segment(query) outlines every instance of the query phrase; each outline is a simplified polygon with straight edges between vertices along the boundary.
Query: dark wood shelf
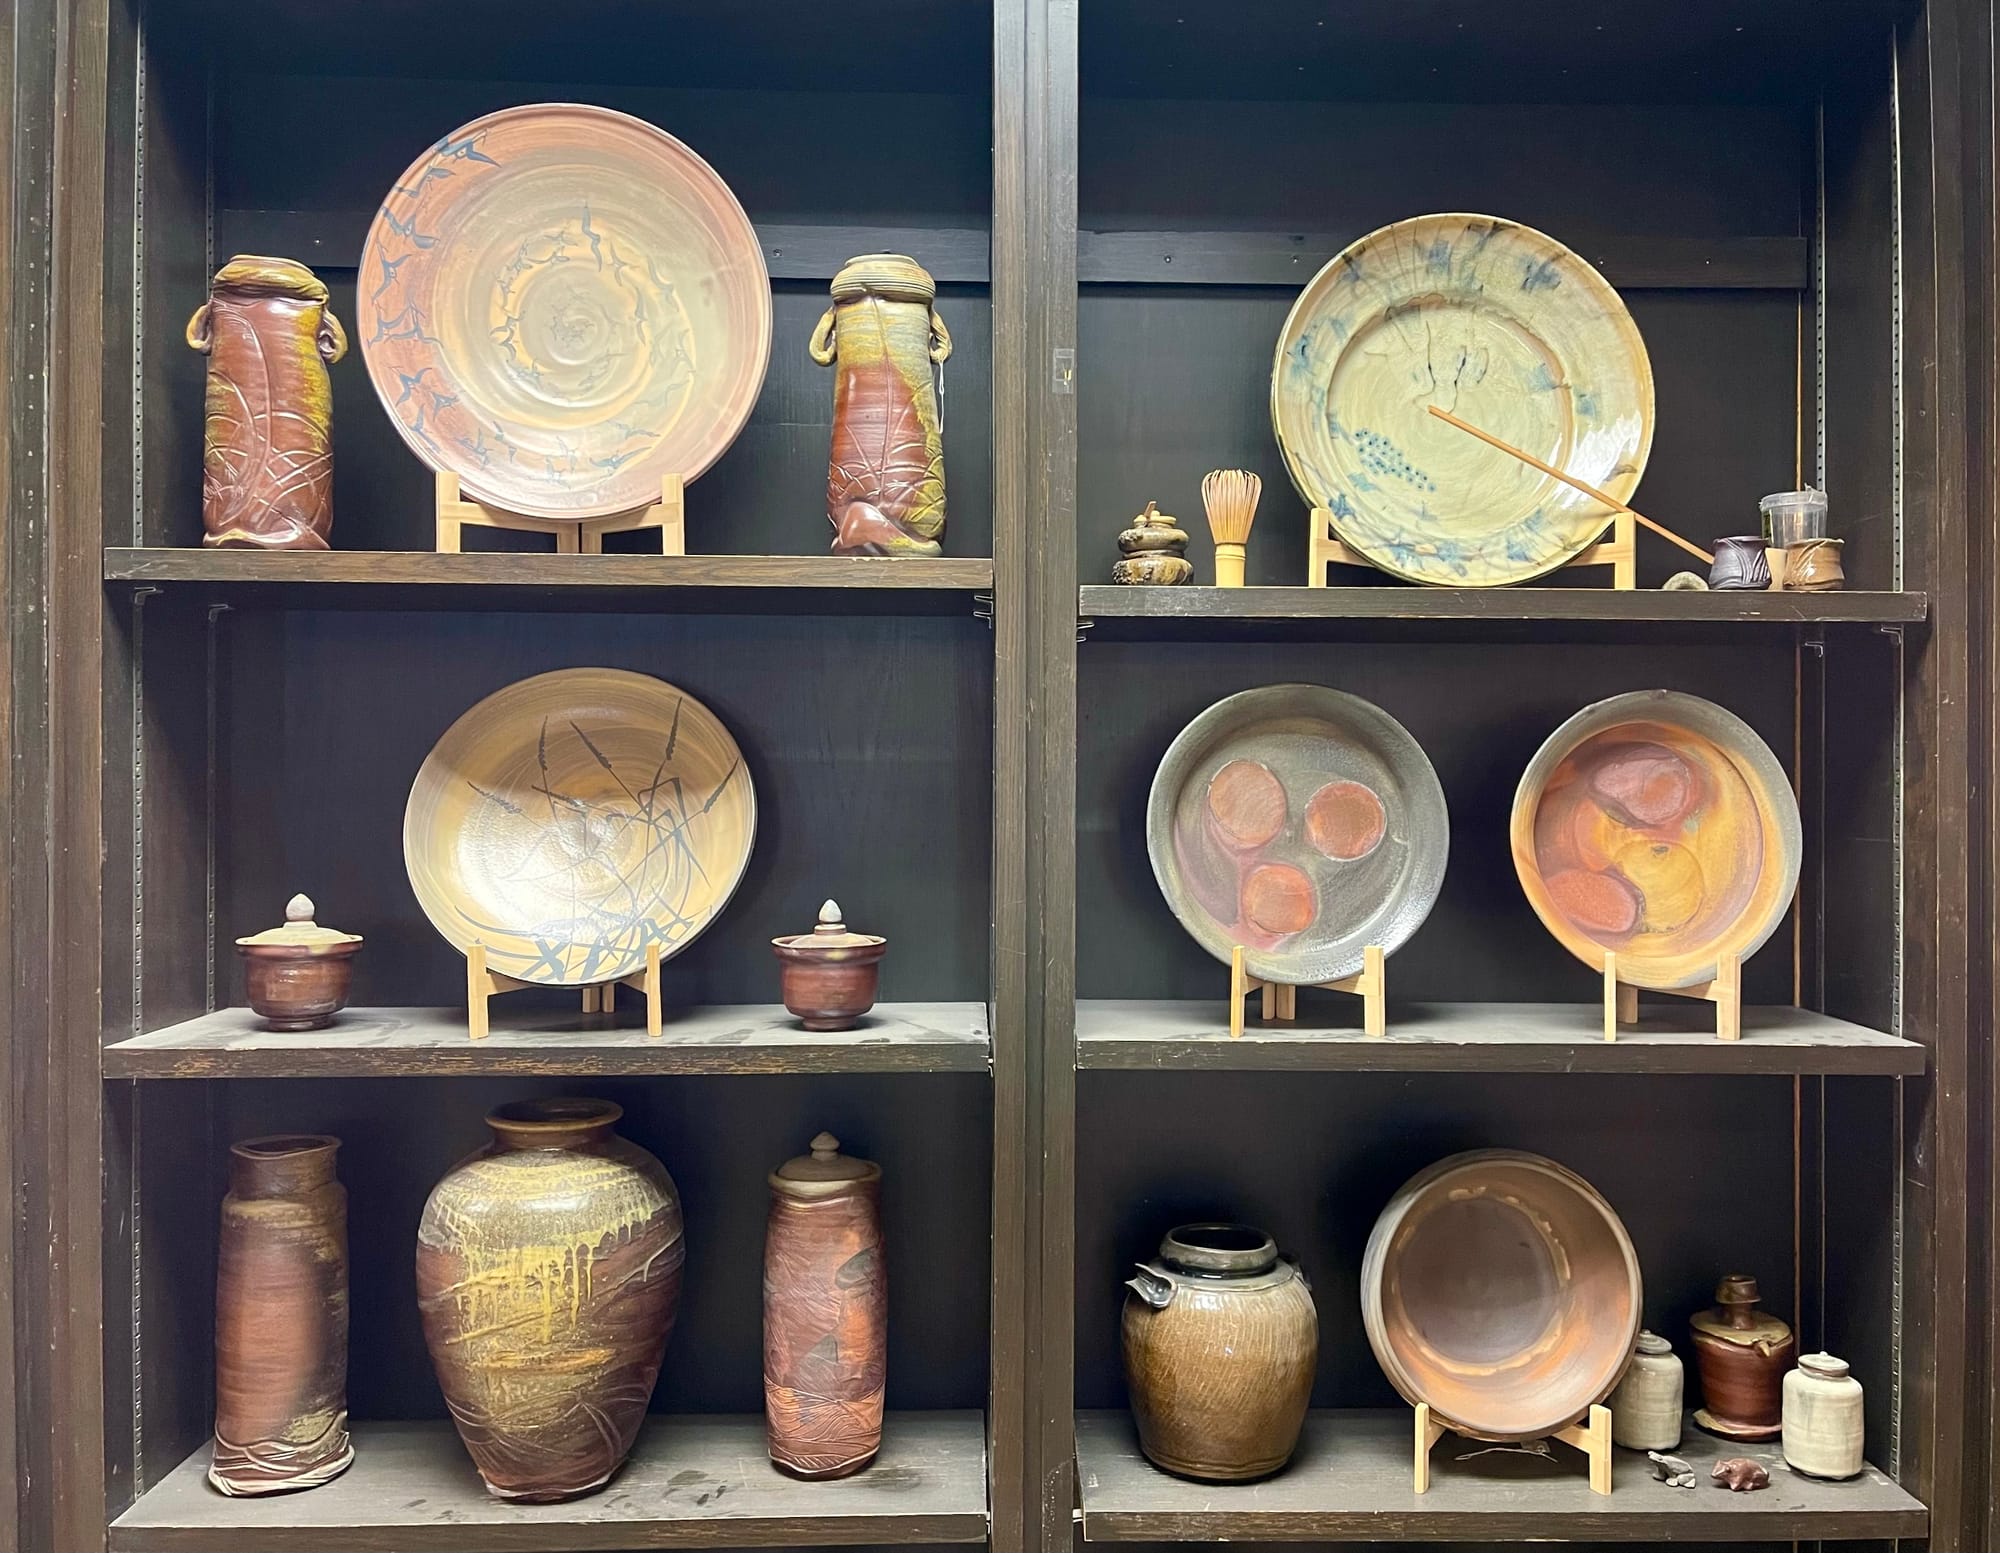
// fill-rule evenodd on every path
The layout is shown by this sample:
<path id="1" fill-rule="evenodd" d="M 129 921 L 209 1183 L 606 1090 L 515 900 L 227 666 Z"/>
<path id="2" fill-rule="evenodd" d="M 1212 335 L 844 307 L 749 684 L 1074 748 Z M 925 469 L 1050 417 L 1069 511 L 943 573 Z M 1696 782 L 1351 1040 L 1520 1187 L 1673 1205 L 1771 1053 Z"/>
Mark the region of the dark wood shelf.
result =
<path id="1" fill-rule="evenodd" d="M 271 1032 L 246 1008 L 227 1009 L 107 1046 L 103 1054 L 104 1077 L 128 1079 L 486 1075 L 553 1076 L 621 1076 L 784 1073 L 988 1072 L 988 1016 L 983 1003 L 880 1004 L 852 1032 L 809 1033 L 780 1005 L 714 1005 L 668 1010 L 661 1039 L 648 1038 L 636 1001 L 612 1016 L 585 1015 L 576 1009 L 509 1010 L 504 1000 L 495 1005 L 491 1034 L 471 1041 L 462 1008 L 349 1008 L 326 1030 Z"/>
<path id="2" fill-rule="evenodd" d="M 1177 1069 L 1572 1073 L 1916 1075 L 1925 1070 L 1924 1046 L 1802 1008 L 1744 1007 L 1742 1039 L 1730 1043 L 1715 1038 L 1712 1007 L 1679 1000 L 1641 1003 L 1641 1025 L 1604 1041 L 1601 1005 L 1529 1003 L 1390 1004 L 1387 1035 L 1372 1039 L 1344 1022 L 1359 1019 L 1359 1007 L 1302 1004 L 1300 1022 L 1287 1026 L 1254 1024 L 1254 1009 L 1241 1039 L 1229 1038 L 1225 1002 L 1079 1000 L 1076 1018 L 1078 1068 L 1152 1071 Z M 1323 1016 L 1342 1021 L 1340 1028 L 1314 1027 Z"/>
<path id="3" fill-rule="evenodd" d="M 1217 588 L 1209 586 L 1149 587 L 1086 584 L 1079 587 L 1079 616 L 1092 621 L 1146 622 L 1143 634 L 1196 635 L 1241 622 L 1435 621 L 1633 623 L 1663 625 L 1852 624 L 1915 624 L 1927 619 L 1928 595 L 1916 592 L 1667 591 L 1525 586 L 1508 588 L 1431 588 L 1410 586 Z"/>
<path id="4" fill-rule="evenodd" d="M 1284 1473 L 1248 1486 L 1203 1484 L 1170 1477 L 1144 1460 L 1125 1412 L 1082 1412 L 1075 1417 L 1084 1538 L 1091 1541 L 1697 1541 L 1723 1543 L 1923 1537 L 1929 1525 L 1925 1506 L 1872 1465 L 1857 1479 L 1832 1484 L 1802 1477 L 1785 1466 L 1776 1445 L 1746 1446 L 1705 1435 L 1689 1424 L 1678 1452 L 1696 1469 L 1697 1487 L 1678 1490 L 1653 1479 L 1644 1453 L 1618 1449 L 1609 1497 L 1590 1493 L 1583 1456 L 1559 1445 L 1552 1460 L 1490 1453 L 1462 1463 L 1456 1456 L 1482 1447 L 1448 1435 L 1433 1450 L 1431 1488 L 1421 1497 L 1412 1492 L 1412 1415 L 1406 1411 L 1312 1412 L 1296 1456 Z M 1708 1477 L 1713 1461 L 1740 1454 L 1763 1462 L 1772 1477 L 1766 1490 L 1734 1494 Z"/>
<path id="5" fill-rule="evenodd" d="M 971 613 L 970 593 L 993 588 L 991 558 L 605 554 L 593 556 L 514 552 L 442 554 L 408 551 L 267 552 L 241 548 L 111 547 L 103 551 L 106 583 L 200 590 L 202 596 L 242 606 L 376 609 L 467 608 L 675 610 L 708 613 Z"/>
<path id="6" fill-rule="evenodd" d="M 344 1550 L 557 1550 L 983 1542 L 987 1534 L 987 1491 L 982 1414 L 966 1412 L 889 1414 L 880 1456 L 870 1468 L 844 1481 L 804 1482 L 787 1476 L 768 1463 L 762 1417 L 700 1416 L 650 1418 L 627 1464 L 603 1492 L 565 1504 L 523 1506 L 489 1496 L 449 1421 L 354 1424 L 355 1464 L 339 1478 L 308 1493 L 231 1500 L 206 1484 L 209 1448 L 204 1445 L 111 1524 L 108 1547 L 133 1553 L 233 1553 L 340 1553 Z"/>

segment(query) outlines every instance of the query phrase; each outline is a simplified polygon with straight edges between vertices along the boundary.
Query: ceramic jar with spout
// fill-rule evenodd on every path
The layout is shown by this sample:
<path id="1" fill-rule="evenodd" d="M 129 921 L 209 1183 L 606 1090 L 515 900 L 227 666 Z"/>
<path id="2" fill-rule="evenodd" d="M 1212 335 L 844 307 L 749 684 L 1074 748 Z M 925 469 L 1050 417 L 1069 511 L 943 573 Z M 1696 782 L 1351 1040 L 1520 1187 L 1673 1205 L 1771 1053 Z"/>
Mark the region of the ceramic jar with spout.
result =
<path id="1" fill-rule="evenodd" d="M 829 898 L 822 906 L 813 932 L 772 939 L 774 952 L 782 963 L 781 988 L 784 1005 L 809 1031 L 832 1032 L 852 1029 L 873 1006 L 878 988 L 879 962 L 887 949 L 885 937 L 848 932 L 838 903 Z"/>
<path id="2" fill-rule="evenodd" d="M 771 1196 L 764 1267 L 764 1376 L 769 1456 L 776 1465 L 794 1475 L 811 1479 L 844 1477 L 862 1469 L 874 1458 L 881 1444 L 886 1372 L 886 1274 L 879 1203 L 880 1165 L 842 1155 L 837 1137 L 823 1132 L 812 1139 L 809 1154 L 787 1161 L 768 1177 Z"/>
<path id="3" fill-rule="evenodd" d="M 677 1311 L 684 1255 L 681 1205 L 674 1183 L 656 1158 L 614 1132 L 622 1108 L 603 1100 L 557 1099 L 504 1105 L 486 1118 L 494 1140 L 450 1170 L 431 1193 L 420 1222 L 416 1255 L 417 1294 L 425 1338 L 455 1425 L 490 1493 L 501 1499 L 548 1503 L 590 1492 L 605 1484 L 629 1452 L 646 1412 Z"/>
<path id="4" fill-rule="evenodd" d="M 1631 1365 L 1609 1399 L 1614 1444 L 1637 1450 L 1672 1450 L 1680 1444 L 1685 1376 L 1682 1363 L 1665 1338 L 1643 1329 L 1636 1339 Z"/>
<path id="5" fill-rule="evenodd" d="M 1245 1225 L 1200 1224 L 1179 1227 L 1164 1237 L 1157 1260 L 1140 1264 L 1124 1306 L 1122 1332 L 1125 1371 L 1141 1448 L 1155 1465 L 1183 1477 L 1226 1482 L 1265 1477 L 1283 1467 L 1295 1449 L 1307 1410 L 1317 1357 L 1318 1322 L 1310 1290 L 1296 1262 L 1281 1256 L 1271 1236 Z"/>
<path id="6" fill-rule="evenodd" d="M 1145 509 L 1117 538 L 1121 558 L 1112 569 L 1113 584 L 1166 586 L 1186 584 L 1193 575 L 1193 565 L 1185 558 L 1189 537 L 1173 518 L 1158 511 L 1157 503 L 1149 501 Z"/>
<path id="7" fill-rule="evenodd" d="M 208 1478 L 225 1496 L 252 1496 L 313 1487 L 339 1476 L 352 1462 L 346 1399 L 349 1316 L 346 1192 L 334 1174 L 339 1139 L 316 1134 L 247 1139 L 232 1145 L 220 1226 L 216 1304 L 215 1443 Z"/>
<path id="8" fill-rule="evenodd" d="M 1816 1478 L 1843 1479 L 1859 1475 L 1864 1465 L 1863 1389 L 1845 1361 L 1824 1352 L 1803 1356 L 1783 1380 L 1782 1447 L 1786 1461 L 1795 1471 Z"/>
<path id="9" fill-rule="evenodd" d="M 1695 1413 L 1695 1421 L 1705 1430 L 1736 1440 L 1763 1441 L 1779 1437 L 1782 1418 L 1782 1379 L 1796 1356 L 1796 1340 L 1789 1325 L 1760 1308 L 1757 1279 L 1734 1273 L 1721 1279 L 1716 1292 L 1717 1306 L 1693 1317 L 1690 1324 L 1700 1376 L 1704 1406 Z"/>
<path id="10" fill-rule="evenodd" d="M 235 940 L 245 966 L 247 1001 L 269 1028 L 287 1032 L 327 1027 L 348 1000 L 353 958 L 363 942 L 361 936 L 318 926 L 313 901 L 300 893 L 287 902 L 285 925 Z"/>

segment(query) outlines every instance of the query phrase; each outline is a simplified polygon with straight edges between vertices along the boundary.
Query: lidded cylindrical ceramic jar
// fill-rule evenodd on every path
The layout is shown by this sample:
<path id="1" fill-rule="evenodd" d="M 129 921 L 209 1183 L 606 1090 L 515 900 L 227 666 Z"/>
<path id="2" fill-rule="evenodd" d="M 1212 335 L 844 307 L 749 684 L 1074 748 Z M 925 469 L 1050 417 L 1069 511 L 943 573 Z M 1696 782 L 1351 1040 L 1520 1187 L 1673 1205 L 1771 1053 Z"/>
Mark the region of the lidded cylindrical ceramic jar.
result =
<path id="1" fill-rule="evenodd" d="M 853 1029 L 875 1004 L 880 962 L 887 949 L 885 937 L 849 932 L 838 903 L 830 898 L 823 903 L 813 932 L 772 939 L 774 952 L 781 962 L 781 992 L 785 1005 L 807 1030 L 825 1032 Z"/>
<path id="2" fill-rule="evenodd" d="M 677 1311 L 684 1257 L 681 1205 L 674 1183 L 655 1157 L 615 1134 L 622 1108 L 603 1100 L 557 1099 L 504 1105 L 488 1115 L 493 1141 L 455 1166 L 433 1189 L 420 1222 L 416 1259 L 417 1292 L 426 1341 L 454 1422 L 491 1494 L 504 1499 L 547 1503 L 600 1488 L 623 1462 L 643 1421 Z"/>
<path id="3" fill-rule="evenodd" d="M 1850 1375 L 1848 1363 L 1830 1354 L 1817 1353 L 1803 1356 L 1783 1380 L 1782 1447 L 1786 1462 L 1796 1471 L 1816 1478 L 1843 1479 L 1859 1475 L 1864 1465 L 1863 1387 Z"/>
<path id="4" fill-rule="evenodd" d="M 1683 1364 L 1666 1339 L 1643 1329 L 1636 1338 L 1631 1365 L 1609 1398 L 1614 1443 L 1625 1448 L 1644 1450 L 1671 1450 L 1678 1446 L 1681 1437 L 1684 1388 Z"/>
<path id="5" fill-rule="evenodd" d="M 228 1189 L 221 1212 L 216 1300 L 215 1444 L 208 1480 L 226 1496 L 248 1496 L 312 1487 L 337 1477 L 354 1459 L 347 1426 L 346 1390 L 349 1305 L 346 1193 L 334 1174 L 338 1139 L 320 1134 L 252 1138 L 231 1146 Z"/>
<path id="6" fill-rule="evenodd" d="M 354 956 L 362 944 L 362 937 L 317 925 L 313 900 L 299 893 L 288 901 L 284 925 L 235 940 L 245 964 L 247 1001 L 273 1030 L 300 1031 L 327 1027 L 347 1002 Z"/>
<path id="7" fill-rule="evenodd" d="M 776 1465 L 801 1478 L 837 1478 L 856 1472 L 873 1460 L 881 1443 L 886 1371 L 886 1273 L 879 1205 L 881 1167 L 839 1153 L 839 1139 L 824 1131 L 812 1140 L 809 1154 L 792 1159 L 772 1173 L 764 1271 L 764 1375 L 769 1455 Z"/>
<path id="8" fill-rule="evenodd" d="M 1157 1260 L 1140 1264 L 1125 1302 L 1122 1323 L 1124 1364 L 1141 1448 L 1153 1463 L 1180 1476 L 1213 1481 L 1240 1481 L 1266 1476 L 1285 1466 L 1296 1447 L 1310 1398 L 1318 1345 L 1317 1317 L 1309 1287 L 1295 1261 L 1281 1256 L 1272 1238 L 1254 1227 L 1228 1224 L 1180 1226 L 1164 1237 Z"/>
<path id="9" fill-rule="evenodd" d="M 1695 1421 L 1704 1429 L 1734 1440 L 1763 1441 L 1778 1437 L 1781 1426 L 1781 1381 L 1796 1355 L 1796 1340 L 1786 1322 L 1758 1308 L 1760 1297 L 1756 1278 L 1734 1273 L 1721 1279 L 1716 1292 L 1717 1306 L 1692 1318 L 1690 1325 L 1698 1364 L 1704 1406 L 1695 1413 Z"/>

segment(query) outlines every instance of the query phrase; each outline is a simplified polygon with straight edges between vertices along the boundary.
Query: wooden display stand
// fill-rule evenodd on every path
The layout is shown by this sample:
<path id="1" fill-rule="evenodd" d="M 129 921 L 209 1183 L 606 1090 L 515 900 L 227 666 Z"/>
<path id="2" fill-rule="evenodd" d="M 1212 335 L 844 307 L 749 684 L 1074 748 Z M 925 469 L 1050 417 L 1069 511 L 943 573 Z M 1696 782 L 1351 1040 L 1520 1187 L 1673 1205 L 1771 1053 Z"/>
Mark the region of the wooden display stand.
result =
<path id="1" fill-rule="evenodd" d="M 1550 1437 L 1577 1448 L 1587 1456 L 1589 1464 L 1589 1488 L 1594 1493 L 1608 1496 L 1612 1491 L 1612 1439 L 1610 1410 L 1602 1404 L 1593 1404 L 1586 1419 L 1557 1430 Z M 1449 1430 L 1449 1426 L 1434 1419 L 1429 1404 L 1417 1403 L 1414 1412 L 1414 1442 L 1413 1489 L 1416 1494 L 1426 1494 L 1430 1485 L 1430 1453 L 1439 1438 Z"/>
<path id="2" fill-rule="evenodd" d="M 647 945 L 645 969 L 619 979 L 582 987 L 582 1011 L 586 1014 L 613 1012 L 615 1001 L 615 988 L 622 984 L 642 991 L 647 1001 L 647 1035 L 657 1040 L 663 1032 L 660 947 L 656 942 Z M 474 942 L 467 954 L 468 1030 L 470 1040 L 484 1039 L 489 1033 L 489 1000 L 494 996 L 539 985 L 488 970 L 484 945 Z"/>
<path id="3" fill-rule="evenodd" d="M 469 526 L 552 534 L 558 554 L 603 554 L 603 537 L 609 533 L 656 529 L 660 531 L 662 555 L 685 555 L 683 480 L 678 474 L 664 477 L 660 502 L 622 514 L 575 521 L 551 520 L 514 514 L 462 497 L 458 474 L 441 471 L 436 474 L 436 553 L 460 553 L 462 528 Z"/>
<path id="4" fill-rule="evenodd" d="M 1230 1038 L 1241 1038 L 1244 1026 L 1243 1000 L 1252 990 L 1261 992 L 1261 1017 L 1267 1021 L 1289 1022 L 1296 1018 L 1297 985 L 1271 983 L 1246 972 L 1243 947 L 1234 946 L 1231 959 Z M 1369 945 L 1364 948 L 1364 968 L 1354 975 L 1314 985 L 1318 988 L 1355 994 L 1364 999 L 1364 1034 L 1373 1038 L 1386 1035 L 1386 994 L 1385 953 L 1379 946 Z"/>
<path id="5" fill-rule="evenodd" d="M 1717 1039 L 1731 1042 L 1741 1038 L 1741 960 L 1736 954 L 1719 957 L 1716 977 L 1707 982 L 1680 989 L 1655 989 L 1673 996 L 1712 1002 L 1717 1008 Z M 1616 952 L 1606 951 L 1604 967 L 1604 1040 L 1615 1041 L 1619 1027 L 1635 1025 L 1638 1019 L 1638 986 L 1618 980 Z"/>
<path id="6" fill-rule="evenodd" d="M 1636 588 L 1636 523 L 1631 513 L 1620 510 L 1611 517 L 1611 535 L 1587 548 L 1560 568 L 1606 565 L 1613 567 L 1613 589 L 1630 591 Z M 1312 587 L 1327 587 L 1326 568 L 1334 564 L 1380 569 L 1335 537 L 1330 509 L 1314 507 L 1310 522 L 1308 585 Z"/>

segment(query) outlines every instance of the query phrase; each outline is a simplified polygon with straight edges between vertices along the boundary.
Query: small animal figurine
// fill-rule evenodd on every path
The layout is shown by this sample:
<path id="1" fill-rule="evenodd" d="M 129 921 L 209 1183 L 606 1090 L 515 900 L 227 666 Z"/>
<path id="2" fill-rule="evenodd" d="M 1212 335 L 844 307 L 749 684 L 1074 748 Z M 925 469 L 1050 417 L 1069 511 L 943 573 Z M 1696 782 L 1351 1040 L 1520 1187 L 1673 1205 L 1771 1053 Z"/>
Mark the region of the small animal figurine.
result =
<path id="1" fill-rule="evenodd" d="M 1696 1485 L 1696 1477 L 1693 1467 L 1685 1460 L 1675 1455 L 1658 1451 L 1649 1451 L 1647 1454 L 1655 1479 L 1676 1488 L 1693 1489 Z"/>
<path id="2" fill-rule="evenodd" d="M 1243 587 L 1245 578 L 1246 546 L 1261 493 L 1261 478 L 1253 472 L 1238 470 L 1214 470 L 1203 478 L 1201 492 L 1215 546 L 1216 582 L 1217 587 Z"/>
<path id="3" fill-rule="evenodd" d="M 1770 1481 L 1768 1470 L 1750 1458 L 1739 1457 L 1719 1460 L 1712 1466 L 1711 1477 L 1735 1492 L 1749 1492 L 1767 1488 Z"/>
<path id="4" fill-rule="evenodd" d="M 1177 585 L 1186 583 L 1193 576 L 1193 566 L 1184 556 L 1190 538 L 1172 517 L 1160 513 L 1155 502 L 1149 501 L 1145 509 L 1117 538 L 1121 559 L 1113 566 L 1112 582 L 1122 585 Z"/>

